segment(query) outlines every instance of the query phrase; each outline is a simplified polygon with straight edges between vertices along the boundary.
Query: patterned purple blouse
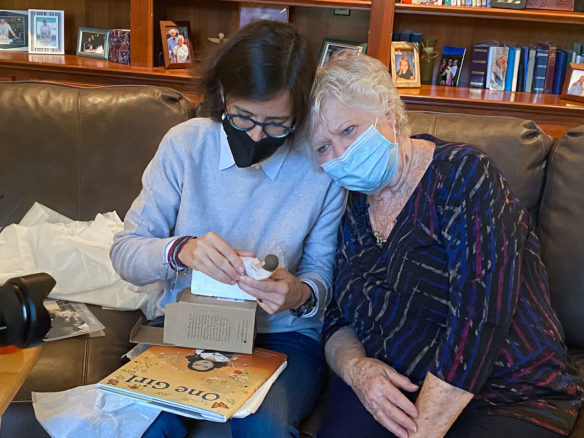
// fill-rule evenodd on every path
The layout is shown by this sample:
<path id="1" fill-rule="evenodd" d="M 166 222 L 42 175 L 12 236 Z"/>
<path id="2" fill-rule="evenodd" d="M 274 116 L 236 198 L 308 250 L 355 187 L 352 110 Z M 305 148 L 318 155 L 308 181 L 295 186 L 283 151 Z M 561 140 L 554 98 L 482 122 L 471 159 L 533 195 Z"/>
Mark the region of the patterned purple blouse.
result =
<path id="1" fill-rule="evenodd" d="M 437 144 L 432 162 L 406 205 L 399 215 L 386 243 L 378 248 L 370 224 L 366 196 L 352 192 L 342 221 L 335 264 L 334 297 L 325 315 L 324 340 L 342 326 L 352 326 L 368 355 L 384 361 L 419 385 L 428 371 L 450 384 L 475 394 L 467 409 L 495 415 L 512 416 L 526 420 L 561 434 L 569 434 L 582 402 L 584 389 L 577 371 L 567 356 L 561 324 L 551 307 L 546 272 L 540 258 L 539 242 L 530 216 L 519 204 L 493 162 L 477 149 L 461 144 L 446 143 L 428 135 L 416 136 Z"/>

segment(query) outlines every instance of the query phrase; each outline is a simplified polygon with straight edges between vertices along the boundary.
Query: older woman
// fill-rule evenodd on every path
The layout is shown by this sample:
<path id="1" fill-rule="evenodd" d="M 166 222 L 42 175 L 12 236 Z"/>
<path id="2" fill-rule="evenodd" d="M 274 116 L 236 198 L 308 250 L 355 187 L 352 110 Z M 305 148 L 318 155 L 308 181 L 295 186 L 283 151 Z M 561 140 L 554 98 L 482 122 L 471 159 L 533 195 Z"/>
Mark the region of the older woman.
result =
<path id="1" fill-rule="evenodd" d="M 325 317 L 324 333 L 326 358 L 338 377 L 334 380 L 330 406 L 319 437 L 387 436 L 412 437 L 554 437 L 569 434 L 582 401 L 582 382 L 567 356 L 560 324 L 550 305 L 546 272 L 539 255 L 539 244 L 530 215 L 521 207 L 493 162 L 480 151 L 468 145 L 449 143 L 428 135 L 409 137 L 404 107 L 383 64 L 362 54 L 344 51 L 319 69 L 312 91 L 311 134 L 313 147 L 323 170 L 350 192 L 347 208 L 342 219 L 334 273 L 334 295 Z"/>

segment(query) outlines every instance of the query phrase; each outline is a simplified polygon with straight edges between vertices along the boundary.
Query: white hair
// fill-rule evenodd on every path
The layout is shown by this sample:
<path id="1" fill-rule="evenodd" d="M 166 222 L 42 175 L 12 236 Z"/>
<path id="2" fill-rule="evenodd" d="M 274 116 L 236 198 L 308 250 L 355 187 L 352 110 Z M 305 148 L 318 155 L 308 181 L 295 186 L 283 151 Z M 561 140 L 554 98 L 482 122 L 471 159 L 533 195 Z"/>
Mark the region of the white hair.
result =
<path id="1" fill-rule="evenodd" d="M 313 133 L 316 125 L 325 119 L 323 105 L 326 100 L 333 99 L 348 107 L 358 109 L 376 116 L 384 115 L 393 111 L 395 115 L 396 130 L 403 136 L 409 137 L 410 133 L 404 104 L 400 98 L 387 67 L 380 61 L 355 50 L 339 50 L 322 66 L 318 68 L 311 92 L 310 101 L 311 102 L 308 129 Z"/>

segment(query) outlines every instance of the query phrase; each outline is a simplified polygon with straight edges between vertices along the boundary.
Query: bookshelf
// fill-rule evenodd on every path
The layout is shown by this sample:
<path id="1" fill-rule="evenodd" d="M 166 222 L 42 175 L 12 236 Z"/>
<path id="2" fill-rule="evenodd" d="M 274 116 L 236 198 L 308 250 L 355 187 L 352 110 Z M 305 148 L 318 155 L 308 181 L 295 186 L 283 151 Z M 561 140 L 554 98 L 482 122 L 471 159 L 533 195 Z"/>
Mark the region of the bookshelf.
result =
<path id="1" fill-rule="evenodd" d="M 228 36 L 238 29 L 240 0 L 76 0 L 3 0 L 2 9 L 65 9 L 65 56 L 30 56 L 26 53 L 0 51 L 0 80 L 48 80 L 80 85 L 141 84 L 168 86 L 179 90 L 197 100 L 189 70 L 167 70 L 159 66 L 158 54 L 161 50 L 158 20 L 190 21 L 196 62 L 202 54 L 214 46 L 206 39 L 222 32 Z M 394 28 L 415 31 L 438 38 L 436 49 L 439 53 L 444 45 L 466 47 L 468 62 L 471 45 L 495 40 L 523 44 L 544 40 L 552 41 L 565 49 L 575 40 L 582 39 L 584 28 L 584 13 L 569 12 L 394 4 L 392 0 L 257 0 L 252 3 L 290 6 L 290 20 L 307 39 L 310 53 L 315 61 L 324 37 L 368 42 L 368 53 L 389 65 L 391 35 Z M 468 83 L 468 69 L 462 68 L 460 82 L 462 87 L 423 86 L 419 89 L 399 89 L 408 108 L 415 109 L 482 114 L 497 114 L 530 118 L 542 125 L 557 126 L 557 132 L 584 122 L 584 105 L 564 101 L 556 96 L 495 92 L 465 88 Z M 81 26 L 101 28 L 131 28 L 132 66 L 127 66 L 74 55 L 78 30 Z M 350 9 L 350 16 L 334 15 L 335 8 Z"/>

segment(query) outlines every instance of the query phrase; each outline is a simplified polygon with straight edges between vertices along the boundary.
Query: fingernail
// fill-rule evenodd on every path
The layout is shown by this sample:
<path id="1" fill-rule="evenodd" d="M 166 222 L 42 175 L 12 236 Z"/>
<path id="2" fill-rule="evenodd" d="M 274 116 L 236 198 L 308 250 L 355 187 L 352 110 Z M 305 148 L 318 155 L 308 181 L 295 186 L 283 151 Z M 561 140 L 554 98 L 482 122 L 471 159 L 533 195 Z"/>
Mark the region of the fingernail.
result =
<path id="1" fill-rule="evenodd" d="M 245 272 L 245 267 L 241 266 L 238 269 L 238 271 L 242 274 L 246 273 Z"/>

